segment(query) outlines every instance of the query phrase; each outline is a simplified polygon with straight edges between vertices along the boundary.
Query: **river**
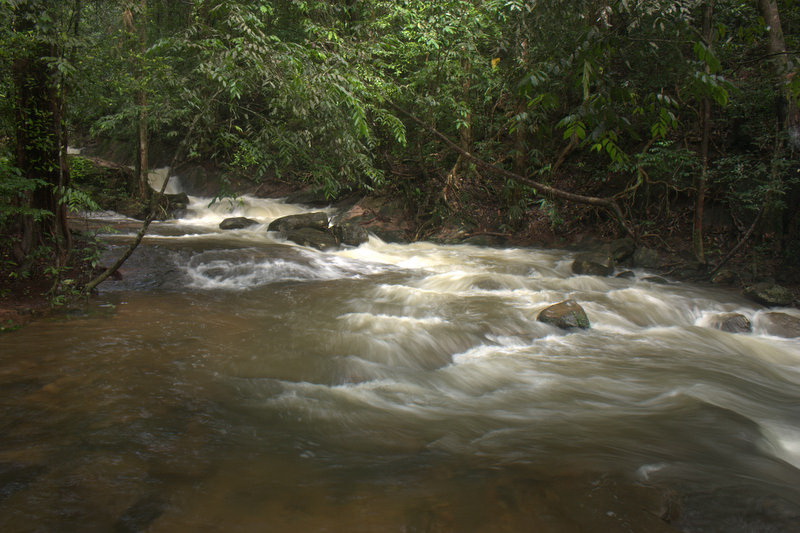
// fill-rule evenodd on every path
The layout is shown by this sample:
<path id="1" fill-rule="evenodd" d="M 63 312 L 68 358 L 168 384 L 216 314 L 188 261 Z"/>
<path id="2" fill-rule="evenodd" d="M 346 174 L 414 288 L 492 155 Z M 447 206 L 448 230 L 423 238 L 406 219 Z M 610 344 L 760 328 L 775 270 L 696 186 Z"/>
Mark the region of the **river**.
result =
<path id="1" fill-rule="evenodd" d="M 105 282 L 88 307 L 56 315 L 0 337 L 0 531 L 59 531 L 245 532 L 256 531 L 800 531 L 800 340 L 768 336 L 759 323 L 764 310 L 732 293 L 684 283 L 653 284 L 641 270 L 631 279 L 571 275 L 571 251 L 385 243 L 374 237 L 359 247 L 325 253 L 284 242 L 265 231 L 269 220 L 305 209 L 276 201 L 246 197 L 208 207 L 208 199 L 194 198 L 188 218 L 158 224 L 123 269 L 123 280 Z M 566 332 L 536 321 L 539 310 L 570 297 L 587 309 L 592 329 Z M 753 334 L 731 334 L 708 327 L 713 315 L 738 311 L 753 320 Z M 264 224 L 225 233 L 215 228 L 225 216 L 252 216 Z M 125 232 L 106 236 L 113 257 L 131 237 Z"/>

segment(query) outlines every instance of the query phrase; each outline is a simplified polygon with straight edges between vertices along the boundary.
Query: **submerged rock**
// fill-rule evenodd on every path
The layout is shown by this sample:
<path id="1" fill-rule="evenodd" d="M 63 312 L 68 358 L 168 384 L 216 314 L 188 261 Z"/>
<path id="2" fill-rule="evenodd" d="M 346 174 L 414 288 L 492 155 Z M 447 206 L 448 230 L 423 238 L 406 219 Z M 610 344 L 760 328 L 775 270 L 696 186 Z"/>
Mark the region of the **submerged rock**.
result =
<path id="1" fill-rule="evenodd" d="M 739 313 L 725 313 L 723 314 L 717 315 L 712 318 L 710 324 L 711 327 L 723 331 L 733 333 L 748 333 L 752 331 L 752 325 L 749 319 L 745 316 Z"/>
<path id="2" fill-rule="evenodd" d="M 656 284 L 665 285 L 669 284 L 669 281 L 662 277 L 658 276 L 648 276 L 641 279 L 644 281 Z"/>
<path id="3" fill-rule="evenodd" d="M 290 215 L 273 220 L 268 227 L 268 231 L 273 231 L 283 233 L 287 233 L 293 230 L 304 228 L 311 228 L 323 231 L 327 231 L 329 222 L 327 214 L 323 212 L 312 212 L 293 215 Z"/>
<path id="4" fill-rule="evenodd" d="M 553 305 L 546 308 L 540 312 L 537 318 L 538 321 L 558 327 L 562 329 L 570 329 L 575 328 L 586 329 L 590 328 L 590 322 L 583 308 L 576 302 L 570 299 Z"/>
<path id="5" fill-rule="evenodd" d="M 158 496 L 154 495 L 150 495 L 144 497 L 137 501 L 122 514 L 115 525 L 114 531 L 119 532 L 135 532 L 144 531 L 164 513 L 167 508 L 167 504 L 165 500 Z"/>
<path id="6" fill-rule="evenodd" d="M 767 333 L 771 335 L 787 338 L 796 338 L 800 337 L 800 318 L 786 313 L 776 312 L 770 312 L 764 314 L 762 318 L 762 325 Z"/>
<path id="7" fill-rule="evenodd" d="M 572 265 L 572 271 L 574 274 L 583 275 L 608 276 L 612 274 L 614 270 L 613 261 L 608 257 L 600 254 L 588 253 L 576 255 Z"/>
<path id="8" fill-rule="evenodd" d="M 792 292 L 788 289 L 784 287 L 771 282 L 763 282 L 750 286 L 746 287 L 743 292 L 744 296 L 756 302 L 766 306 L 780 306 L 785 307 L 791 305 L 794 299 Z"/>
<path id="9" fill-rule="evenodd" d="M 244 217 L 233 217 L 224 219 L 219 225 L 219 228 L 223 230 L 230 230 L 241 229 L 249 227 L 259 223 L 255 220 Z"/>

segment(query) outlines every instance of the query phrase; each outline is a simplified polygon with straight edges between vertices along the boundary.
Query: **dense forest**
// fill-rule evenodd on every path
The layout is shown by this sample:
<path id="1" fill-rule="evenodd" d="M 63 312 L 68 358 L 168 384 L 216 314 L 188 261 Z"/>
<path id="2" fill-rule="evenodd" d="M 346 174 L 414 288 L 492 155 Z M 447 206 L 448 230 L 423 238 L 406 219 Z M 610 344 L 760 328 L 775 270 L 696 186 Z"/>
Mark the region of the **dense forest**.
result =
<path id="1" fill-rule="evenodd" d="M 731 260 L 748 265 L 750 275 L 794 282 L 800 257 L 800 127 L 799 96 L 800 5 L 792 0 L 407 0 L 403 1 L 207 0 L 0 0 L 0 251 L 3 297 L 13 295 L 12 280 L 40 280 L 53 299 L 81 289 L 97 257 L 92 244 L 68 228 L 69 213 L 107 206 L 108 199 L 122 195 L 137 204 L 143 219 L 154 217 L 159 196 L 147 185 L 147 171 L 155 166 L 213 168 L 219 196 L 284 187 L 316 189 L 331 202 L 358 193 L 399 199 L 413 225 L 408 239 L 481 234 L 505 236 L 513 243 L 557 244 L 589 233 L 605 239 L 625 237 L 679 254 L 702 278 Z M 121 163 L 132 165 L 123 187 L 97 176 L 93 160 L 68 155 L 68 146 L 114 147 Z"/>

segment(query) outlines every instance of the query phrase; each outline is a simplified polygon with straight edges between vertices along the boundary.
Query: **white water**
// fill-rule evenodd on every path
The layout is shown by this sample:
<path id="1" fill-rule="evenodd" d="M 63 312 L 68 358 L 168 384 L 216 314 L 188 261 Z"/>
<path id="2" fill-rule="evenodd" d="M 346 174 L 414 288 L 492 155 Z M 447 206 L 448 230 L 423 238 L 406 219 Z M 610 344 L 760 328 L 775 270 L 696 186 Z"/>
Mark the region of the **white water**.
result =
<path id="1" fill-rule="evenodd" d="M 146 375 L 191 398 L 175 408 L 195 412 L 200 434 L 213 433 L 211 452 L 213 468 L 232 468 L 236 475 L 211 474 L 201 482 L 202 496 L 168 485 L 178 500 L 158 525 L 188 528 L 190 512 L 214 521 L 208 496 L 219 490 L 224 501 L 243 491 L 262 503 L 270 492 L 247 473 L 286 462 L 279 490 L 305 498 L 320 486 L 327 499 L 331 483 L 356 486 L 354 500 L 375 501 L 372 487 L 403 486 L 402 504 L 419 497 L 418 488 L 447 478 L 446 491 L 466 497 L 466 472 L 475 472 L 479 483 L 505 485 L 508 474 L 555 480 L 572 479 L 556 499 L 571 500 L 566 519 L 555 519 L 555 531 L 600 527 L 597 517 L 578 518 L 587 508 L 620 520 L 602 529 L 625 531 L 624 519 L 638 532 L 656 527 L 631 509 L 640 505 L 629 487 L 630 510 L 573 496 L 585 474 L 595 483 L 612 476 L 678 493 L 684 512 L 676 526 L 688 530 L 783 531 L 800 515 L 800 340 L 765 336 L 761 321 L 762 309 L 728 292 L 680 283 L 655 284 L 644 280 L 650 273 L 637 271 L 634 280 L 571 275 L 572 254 L 563 251 L 385 243 L 374 237 L 360 247 L 325 253 L 288 243 L 265 230 L 271 219 L 307 210 L 277 201 L 245 197 L 209 206 L 209 199 L 193 198 L 187 218 L 160 226 L 146 251 L 132 259 L 124 281 L 106 283 L 102 289 L 118 308 L 94 329 L 91 320 L 68 327 L 82 347 L 67 350 L 46 343 L 47 334 L 60 341 L 60 333 L 39 329 L 39 338 L 20 331 L 11 348 L 12 355 L 45 341 L 44 350 L 83 369 L 86 353 L 113 370 L 99 373 L 85 389 L 92 398 L 105 398 L 117 372 Z M 593 328 L 566 333 L 535 320 L 541 309 L 570 297 L 585 307 Z M 731 334 L 708 327 L 714 314 L 740 312 L 754 322 L 753 334 Z M 149 401 L 149 384 L 117 401 L 150 412 L 160 409 Z M 217 225 L 228 216 L 246 216 L 260 223 L 247 229 L 222 232 Z M 258 516 L 258 510 L 222 507 L 226 521 Z M 388 511 L 381 529 L 409 524 Z M 320 502 L 307 513 L 320 517 L 331 511 Z M 536 504 L 546 516 L 555 500 L 546 498 Z M 126 429 L 132 423 L 109 413 L 110 422 Z M 190 442 L 168 453 L 196 453 Z M 393 470 L 399 463 L 411 469 L 410 479 Z M 137 451 L 147 462 L 159 451 Z M 455 517 L 470 516 L 465 508 L 455 507 Z M 496 497 L 482 492 L 474 504 Z M 158 431 L 144 422 L 143 431 Z"/>
<path id="2" fill-rule="evenodd" d="M 763 335 L 759 327 L 760 309 L 732 295 L 676 283 L 663 286 L 642 280 L 650 273 L 638 272 L 634 280 L 571 275 L 571 256 L 563 252 L 523 249 L 496 250 L 470 246 L 442 246 L 429 243 L 387 244 L 374 237 L 365 245 L 328 254 L 301 248 L 298 261 L 241 255 L 212 261 L 200 254 L 186 265 L 191 288 L 247 290 L 278 282 L 309 280 L 353 280 L 400 272 L 401 276 L 351 295 L 331 317 L 336 327 L 332 356 L 343 358 L 337 372 L 347 383 L 313 384 L 281 380 L 280 393 L 264 400 L 270 409 L 295 412 L 308 419 L 326 422 L 346 405 L 357 405 L 379 418 L 392 416 L 409 431 L 437 432 L 417 426 L 463 418 L 468 431 L 438 435 L 435 446 L 474 452 L 508 454 L 508 441 L 530 438 L 530 423 L 550 424 L 575 415 L 578 424 L 605 419 L 609 424 L 646 406 L 670 409 L 691 399 L 735 412 L 756 423 L 760 430 L 758 446 L 796 466 L 800 461 L 795 415 L 771 410 L 730 385 L 729 378 L 748 380 L 768 389 L 765 377 L 779 378 L 785 388 L 800 385 L 800 342 Z M 192 207 L 200 213 L 188 222 L 213 226 L 226 216 L 247 216 L 263 221 L 263 225 L 239 231 L 238 238 L 270 240 L 263 227 L 276 217 L 303 211 L 301 207 L 244 197 L 240 201 L 204 209 L 205 200 L 196 200 Z M 590 331 L 565 333 L 534 320 L 543 308 L 568 298 L 577 299 L 586 310 L 593 325 Z M 755 333 L 747 335 L 726 333 L 708 328 L 710 317 L 729 312 L 744 313 L 755 325 Z M 685 376 L 686 369 L 727 378 L 712 383 Z M 494 437 L 499 421 L 505 421 L 500 442 Z M 562 402 L 572 395 L 572 412 L 565 412 Z"/>

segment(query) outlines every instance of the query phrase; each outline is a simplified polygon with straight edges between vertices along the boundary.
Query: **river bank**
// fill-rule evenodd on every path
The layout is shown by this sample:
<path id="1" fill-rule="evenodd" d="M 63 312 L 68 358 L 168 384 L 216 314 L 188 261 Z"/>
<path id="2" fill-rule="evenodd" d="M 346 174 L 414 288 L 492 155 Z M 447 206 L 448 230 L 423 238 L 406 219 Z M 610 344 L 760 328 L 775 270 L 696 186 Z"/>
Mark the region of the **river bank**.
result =
<path id="1" fill-rule="evenodd" d="M 609 266 L 616 275 L 634 266 L 646 268 L 656 274 L 672 280 L 714 285 L 738 292 L 746 292 L 749 287 L 760 286 L 760 296 L 748 293 L 752 300 L 766 306 L 797 306 L 800 301 L 800 269 L 787 264 L 769 253 L 746 245 L 713 275 L 709 275 L 715 261 L 720 262 L 723 253 L 737 245 L 724 227 L 708 236 L 716 251 L 705 265 L 698 263 L 691 253 L 691 213 L 677 213 L 667 222 L 668 231 L 643 235 L 638 243 L 626 239 L 615 222 L 598 218 L 598 211 L 579 205 L 560 205 L 557 215 L 550 209 L 531 208 L 524 221 L 511 228 L 500 206 L 488 199 L 462 208 L 434 222 L 420 215 L 403 195 L 392 191 L 367 194 L 350 193 L 331 201 L 322 191 L 277 181 L 261 182 L 257 184 L 241 181 L 231 186 L 263 198 L 285 198 L 287 202 L 335 210 L 337 220 L 358 224 L 387 242 L 412 242 L 420 240 L 446 244 L 467 244 L 502 248 L 511 247 L 576 250 L 591 253 L 597 261 Z M 21 277 L 9 266 L 13 264 L 7 256 L 0 267 L 0 332 L 12 330 L 58 307 L 72 295 L 68 294 L 59 301 L 53 299 L 55 278 L 43 276 Z M 94 156 L 85 167 L 81 187 L 98 200 L 102 208 L 141 218 L 145 206 L 128 198 L 124 192 L 130 169 Z M 201 167 L 187 167 L 181 184 L 172 185 L 176 191 L 184 187 L 207 194 L 217 178 L 214 171 Z M 77 268 L 60 276 L 77 287 L 89 280 L 97 271 L 79 260 Z M 87 228 L 77 213 L 70 222 L 77 240 L 84 239 Z M 639 262 L 635 264 L 632 257 L 635 250 L 642 251 Z M 136 227 L 137 222 L 132 219 L 125 223 L 126 230 Z M 776 299 L 762 296 L 776 291 L 781 295 Z M 627 253 L 611 252 L 611 248 L 621 246 Z M 166 206 L 161 218 L 174 215 Z"/>

